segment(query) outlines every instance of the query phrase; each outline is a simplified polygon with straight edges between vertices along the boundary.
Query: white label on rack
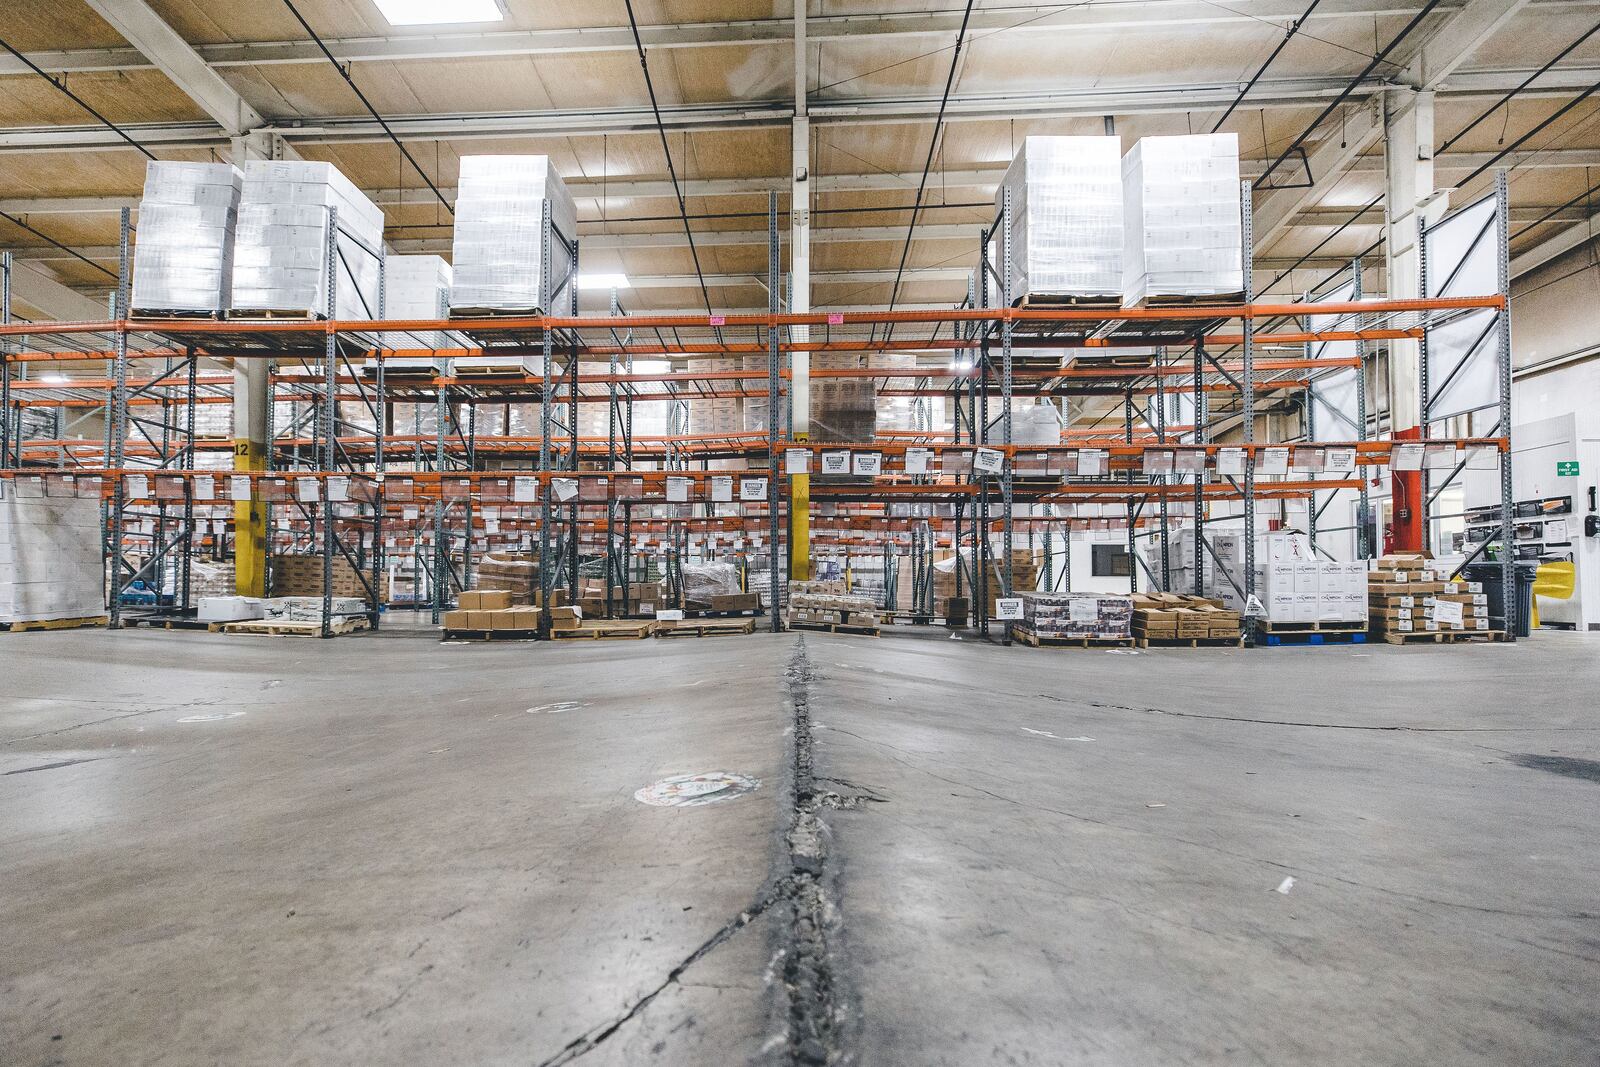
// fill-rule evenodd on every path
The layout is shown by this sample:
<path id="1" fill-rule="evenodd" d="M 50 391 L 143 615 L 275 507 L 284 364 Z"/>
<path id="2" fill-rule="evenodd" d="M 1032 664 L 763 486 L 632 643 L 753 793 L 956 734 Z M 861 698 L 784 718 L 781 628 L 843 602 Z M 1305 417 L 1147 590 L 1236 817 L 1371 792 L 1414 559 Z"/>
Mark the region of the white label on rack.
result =
<path id="1" fill-rule="evenodd" d="M 485 532 L 488 534 L 498 534 L 500 531 L 500 521 L 496 518 L 485 518 Z"/>
<path id="2" fill-rule="evenodd" d="M 1420 444 L 1403 444 L 1395 443 L 1391 450 L 1391 469 L 1401 471 L 1421 471 L 1424 455 L 1424 446 Z"/>
<path id="3" fill-rule="evenodd" d="M 193 493 L 193 499 L 210 501 L 215 498 L 216 485 L 213 477 L 209 475 L 197 475 L 192 479 Z"/>
<path id="4" fill-rule="evenodd" d="M 578 480 L 570 478 L 557 478 L 551 480 L 551 490 L 553 497 L 557 502 L 566 503 L 575 499 L 579 492 Z"/>
<path id="5" fill-rule="evenodd" d="M 518 476 L 513 479 L 513 500 L 517 502 L 535 502 L 539 499 L 538 494 L 539 483 L 537 477 L 525 476 Z"/>
<path id="6" fill-rule="evenodd" d="M 1205 471 L 1206 453 L 1201 449 L 1183 449 L 1176 451 L 1173 455 L 1173 471 L 1183 473 L 1195 473 Z"/>
<path id="7" fill-rule="evenodd" d="M 667 477 L 666 482 L 666 501 L 671 502 L 687 502 L 689 498 L 689 479 L 684 477 Z"/>
<path id="8" fill-rule="evenodd" d="M 822 453 L 822 466 L 821 470 L 823 474 L 844 475 L 849 473 L 851 453 L 847 451 Z"/>
<path id="9" fill-rule="evenodd" d="M 995 602 L 996 611 L 995 618 L 1000 621 L 1019 621 L 1023 619 L 1023 598 L 997 598 Z"/>
<path id="10" fill-rule="evenodd" d="M 1496 470 L 1499 466 L 1499 450 L 1493 446 L 1476 445 L 1465 448 L 1465 455 L 1466 469 L 1473 470 Z"/>
<path id="11" fill-rule="evenodd" d="M 419 508 L 415 506 L 405 506 L 402 510 L 402 517 L 403 521 L 417 521 L 420 516 Z"/>
<path id="12" fill-rule="evenodd" d="M 853 454 L 853 474 L 859 476 L 876 476 L 881 473 L 882 457 L 880 453 L 872 452 L 858 452 Z"/>
<path id="13" fill-rule="evenodd" d="M 713 475 L 710 479 L 710 500 L 714 502 L 731 502 L 733 498 L 733 478 L 729 475 Z"/>
<path id="14" fill-rule="evenodd" d="M 740 480 L 740 500 L 746 502 L 763 502 L 767 499 L 768 483 L 767 478 L 745 478 Z"/>
<path id="15" fill-rule="evenodd" d="M 1301 447 L 1295 449 L 1293 455 L 1293 469 L 1298 472 L 1315 473 L 1323 471 L 1326 465 L 1326 454 L 1325 449 Z"/>
<path id="16" fill-rule="evenodd" d="M 1219 476 L 1242 476 L 1245 471 L 1245 453 L 1243 449 L 1233 448 L 1220 448 L 1217 454 L 1216 471 Z"/>
<path id="17" fill-rule="evenodd" d="M 1332 448 L 1325 451 L 1325 470 L 1329 472 L 1338 472 L 1342 473 L 1353 472 L 1355 468 L 1356 450 L 1352 448 Z"/>
<path id="18" fill-rule="evenodd" d="M 1143 472 L 1147 474 L 1156 474 L 1173 472 L 1175 468 L 1175 453 L 1170 450 L 1155 450 L 1146 453 L 1143 460 Z"/>
<path id="19" fill-rule="evenodd" d="M 230 477 L 230 495 L 232 500 L 238 502 L 250 500 L 252 495 L 252 481 L 248 476 L 236 475 Z"/>
<path id="20" fill-rule="evenodd" d="M 811 469 L 812 452 L 808 449 L 789 449 L 785 454 L 785 470 L 787 474 L 808 474 Z"/>
<path id="21" fill-rule="evenodd" d="M 1424 461 L 1426 468 L 1431 470 L 1442 469 L 1448 470 L 1454 467 L 1457 461 L 1457 450 L 1453 444 L 1430 444 L 1425 447 L 1425 454 Z"/>
<path id="22" fill-rule="evenodd" d="M 907 474 L 928 474 L 929 462 L 932 456 L 932 450 L 911 448 L 905 452 L 905 469 Z"/>
<path id="23" fill-rule="evenodd" d="M 1004 454 L 997 450 L 985 448 L 978 448 L 973 454 L 973 469 L 982 474 L 996 475 L 1002 472 L 1004 465 Z"/>
<path id="24" fill-rule="evenodd" d="M 149 496 L 149 477 L 142 474 L 130 474 L 125 476 L 124 483 L 125 496 L 132 499 L 143 499 Z"/>
<path id="25" fill-rule="evenodd" d="M 1268 447 L 1258 453 L 1257 473 L 1265 475 L 1280 475 L 1287 474 L 1289 469 L 1289 449 Z"/>
<path id="26" fill-rule="evenodd" d="M 309 477 L 303 477 L 295 480 L 296 499 L 301 502 L 317 502 L 320 498 L 320 487 L 317 479 Z"/>
<path id="27" fill-rule="evenodd" d="M 327 480 L 329 496 L 329 500 L 335 502 L 343 502 L 349 500 L 349 489 L 350 481 L 348 477 L 338 476 L 330 476 Z"/>
<path id="28" fill-rule="evenodd" d="M 1081 476 L 1101 476 L 1107 474 L 1109 453 L 1102 449 L 1080 449 L 1077 454 L 1077 474 Z"/>
<path id="29" fill-rule="evenodd" d="M 1453 601 L 1436 601 L 1433 607 L 1433 617 L 1436 622 L 1461 627 L 1463 620 L 1463 605 Z"/>

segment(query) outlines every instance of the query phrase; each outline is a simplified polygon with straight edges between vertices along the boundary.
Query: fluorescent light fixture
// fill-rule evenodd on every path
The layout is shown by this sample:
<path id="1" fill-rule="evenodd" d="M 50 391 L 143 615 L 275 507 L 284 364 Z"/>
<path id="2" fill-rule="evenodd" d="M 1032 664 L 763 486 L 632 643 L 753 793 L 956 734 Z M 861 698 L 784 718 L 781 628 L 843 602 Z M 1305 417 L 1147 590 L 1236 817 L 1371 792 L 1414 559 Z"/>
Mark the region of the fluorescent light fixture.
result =
<path id="1" fill-rule="evenodd" d="M 67 376 L 57 373 L 45 373 L 39 379 L 40 384 L 57 385 L 63 385 L 67 384 L 71 381 Z"/>
<path id="2" fill-rule="evenodd" d="M 505 12 L 500 0 L 373 0 L 379 11 L 392 26 L 443 25 L 500 22 L 505 20 Z"/>
<path id="3" fill-rule="evenodd" d="M 598 289 L 605 290 L 630 288 L 630 281 L 625 273 L 580 273 L 576 279 L 577 286 L 580 290 L 591 289 Z"/>

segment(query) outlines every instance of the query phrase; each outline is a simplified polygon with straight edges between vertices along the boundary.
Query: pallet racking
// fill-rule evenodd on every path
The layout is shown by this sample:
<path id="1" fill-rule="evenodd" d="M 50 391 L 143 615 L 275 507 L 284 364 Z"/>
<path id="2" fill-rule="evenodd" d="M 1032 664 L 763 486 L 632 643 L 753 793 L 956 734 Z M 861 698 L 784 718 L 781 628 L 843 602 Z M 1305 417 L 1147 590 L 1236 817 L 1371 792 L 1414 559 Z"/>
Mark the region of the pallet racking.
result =
<path id="1" fill-rule="evenodd" d="M 824 451 L 872 455 L 879 473 L 810 484 L 808 544 L 883 566 L 885 611 L 894 610 L 901 571 L 909 568 L 911 617 L 932 618 L 935 554 L 953 551 L 957 597 L 971 592 L 973 625 L 990 634 L 989 593 L 1012 594 L 1017 536 L 1043 542 L 1044 586 L 1070 585 L 1072 530 L 1126 531 L 1131 584 L 1170 585 L 1171 537 L 1159 537 L 1159 563 L 1146 562 L 1138 541 L 1190 521 L 1196 579 L 1209 552 L 1208 524 L 1237 521 L 1254 530 L 1264 501 L 1309 500 L 1312 530 L 1334 493 L 1360 498 L 1354 557 L 1373 554 L 1366 532 L 1368 477 L 1410 446 L 1377 433 L 1365 382 L 1375 346 L 1415 338 L 1436 381 L 1421 413 L 1427 444 L 1457 460 L 1452 478 L 1493 454 L 1502 492 L 1502 534 L 1510 534 L 1509 323 L 1502 178 L 1486 208 L 1474 204 L 1425 232 L 1425 248 L 1456 242 L 1453 229 L 1489 211 L 1501 222 L 1478 240 L 1500 259 L 1496 286 L 1399 301 L 1366 297 L 1357 262 L 1349 279 L 1292 302 L 1237 301 L 1148 307 L 1015 306 L 1008 284 L 1009 196 L 979 240 L 980 267 L 961 307 L 945 310 L 785 313 L 775 195 L 768 200 L 768 306 L 764 313 L 697 316 L 626 314 L 613 293 L 608 315 L 580 317 L 575 300 L 579 242 L 545 222 L 542 249 L 545 311 L 523 315 L 418 321 L 266 320 L 130 319 L 126 212 L 117 299 L 104 323 L 0 323 L 0 479 L 50 471 L 104 484 L 113 627 L 130 578 L 169 565 L 184 575 L 195 553 L 227 536 L 221 503 L 195 497 L 195 479 L 220 479 L 234 496 L 271 504 L 276 539 L 314 549 L 324 564 L 322 634 L 332 634 L 333 561 L 343 559 L 362 576 L 376 627 L 386 556 L 407 554 L 430 585 L 428 604 L 436 620 L 489 544 L 517 545 L 541 561 L 540 588 L 577 594 L 585 565 L 605 580 L 608 608 L 628 612 L 630 583 L 650 574 L 652 556 L 671 587 L 690 554 L 725 535 L 749 562 L 764 559 L 772 627 L 779 628 L 788 480 Z M 881 395 L 912 400 L 913 427 L 848 444 L 792 440 L 788 358 L 792 352 L 914 353 L 952 364 L 812 369 L 810 377 L 870 380 Z M 233 380 L 210 367 L 261 359 L 274 365 L 268 470 L 229 471 L 226 443 L 195 435 L 196 408 L 233 402 Z M 1061 444 L 1027 445 L 1013 441 L 1012 402 L 1021 399 L 1103 405 L 1098 425 L 1070 428 Z M 688 433 L 687 403 L 702 398 L 765 399 L 765 431 Z M 1447 350 L 1493 393 L 1465 414 L 1497 411 L 1495 423 L 1443 408 L 1437 384 Z M 765 357 L 764 369 L 640 371 L 634 360 L 709 356 Z M 105 442 L 70 440 L 38 411 L 103 413 Z M 29 377 L 29 367 L 106 360 L 107 377 L 52 384 Z M 1305 410 L 1303 434 L 1256 439 L 1262 413 L 1288 404 Z M 503 356 L 510 370 L 471 377 L 436 361 Z M 664 403 L 666 434 L 637 433 L 636 407 Z M 434 375 L 388 377 L 384 365 L 398 358 L 436 360 Z M 1290 455 L 1347 458 L 1343 471 L 1289 470 Z M 579 434 L 581 406 L 605 404 L 605 436 Z M 538 405 L 538 433 L 513 433 L 511 405 Z M 1253 597 L 1253 538 L 1247 538 L 1238 592 Z M 126 549 L 149 518 L 153 537 L 138 559 L 126 560 Z M 933 430 L 934 401 L 953 407 L 950 435 Z M 500 407 L 499 433 L 483 433 L 479 410 Z M 146 432 L 145 407 L 160 409 L 161 441 Z M 411 433 L 396 433 L 394 411 L 411 405 Z M 1470 330 L 1487 339 L 1464 348 L 1452 340 Z M 737 481 L 740 500 L 719 499 Z"/>

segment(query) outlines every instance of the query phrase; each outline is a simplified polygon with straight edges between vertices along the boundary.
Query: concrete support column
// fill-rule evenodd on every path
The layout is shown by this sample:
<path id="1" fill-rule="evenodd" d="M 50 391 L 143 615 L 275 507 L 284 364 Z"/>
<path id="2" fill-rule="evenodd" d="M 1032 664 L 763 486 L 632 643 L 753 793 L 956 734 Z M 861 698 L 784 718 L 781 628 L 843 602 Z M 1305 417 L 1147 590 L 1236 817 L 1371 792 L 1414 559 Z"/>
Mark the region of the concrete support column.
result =
<path id="1" fill-rule="evenodd" d="M 801 314 L 811 310 L 810 229 L 812 203 L 809 164 L 809 120 L 807 110 L 808 77 L 805 0 L 796 0 L 794 39 L 795 115 L 792 126 L 790 261 L 790 311 Z M 811 573 L 809 530 L 809 474 L 791 476 L 789 510 L 789 571 L 791 580 L 809 580 Z M 794 441 L 809 440 L 810 353 L 801 347 L 790 353 L 792 421 L 791 434 Z M 794 342 L 802 347 L 809 339 L 809 326 L 797 326 L 790 332 Z"/>
<path id="2" fill-rule="evenodd" d="M 1417 219 L 1425 212 L 1442 208 L 1443 198 L 1436 196 L 1434 184 L 1434 93 L 1397 87 L 1384 95 L 1384 116 L 1387 296 L 1396 300 L 1421 297 Z M 1390 341 L 1389 382 L 1391 424 L 1395 433 L 1417 426 L 1420 406 L 1419 344 L 1414 340 Z"/>

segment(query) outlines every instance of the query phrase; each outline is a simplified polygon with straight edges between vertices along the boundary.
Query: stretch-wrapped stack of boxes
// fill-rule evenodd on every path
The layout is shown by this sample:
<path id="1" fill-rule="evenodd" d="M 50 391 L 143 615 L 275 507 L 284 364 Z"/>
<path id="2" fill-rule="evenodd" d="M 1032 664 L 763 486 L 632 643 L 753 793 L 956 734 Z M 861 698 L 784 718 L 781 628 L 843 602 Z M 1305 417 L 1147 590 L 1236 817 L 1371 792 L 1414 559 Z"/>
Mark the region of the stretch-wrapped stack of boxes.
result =
<path id="1" fill-rule="evenodd" d="M 819 580 L 815 581 L 791 581 L 789 585 L 787 621 L 792 624 L 809 625 L 846 625 L 854 627 L 875 627 L 880 609 L 870 598 L 849 595 L 845 582 L 837 580 Z"/>
<path id="2" fill-rule="evenodd" d="M 1276 532 L 1257 537 L 1254 579 L 1255 594 L 1271 623 L 1360 625 L 1364 623 L 1366 607 L 1366 564 L 1361 562 L 1335 562 L 1316 556 L 1304 534 Z M 1242 612 L 1246 606 L 1240 591 L 1244 586 L 1244 533 L 1237 531 L 1213 531 L 1206 535 L 1211 550 L 1203 552 L 1201 593 L 1229 610 Z M 1172 592 L 1193 593 L 1193 531 L 1186 531 L 1172 540 L 1171 557 Z M 1227 573 L 1219 572 L 1218 560 Z"/>
<path id="3" fill-rule="evenodd" d="M 332 273 L 335 285 L 334 316 L 346 320 L 376 319 L 384 223 L 383 213 L 332 164 L 307 161 L 253 161 L 246 163 L 233 266 L 232 310 L 250 312 L 281 312 L 304 317 L 326 317 L 328 310 L 328 225 L 336 210 L 338 231 Z"/>
<path id="4" fill-rule="evenodd" d="M 474 572 L 475 590 L 504 592 L 511 598 L 509 602 L 511 606 L 531 606 L 535 604 L 539 583 L 538 565 L 531 554 L 526 555 L 500 552 L 484 556 L 476 562 Z"/>
<path id="5" fill-rule="evenodd" d="M 1011 198 L 1011 296 L 1015 302 L 1038 296 L 1117 297 L 1123 288 L 1124 207 L 1120 139 L 1116 137 L 1028 136 L 1006 173 L 996 200 L 998 208 L 1007 189 Z M 998 255 L 998 242 L 991 246 L 991 255 Z"/>
<path id="6" fill-rule="evenodd" d="M 1448 574 L 1434 569 L 1434 563 L 1424 555 L 1393 555 L 1380 558 L 1368 576 L 1370 627 L 1373 634 L 1400 643 L 1407 634 L 1424 633 L 1482 632 L 1491 630 L 1487 595 L 1479 582 L 1447 581 Z"/>
<path id="7" fill-rule="evenodd" d="M 1243 292 L 1241 193 L 1237 135 L 1228 134 L 1142 138 L 1129 152 L 1122 163 L 1123 188 L 1126 196 L 1123 301 L 1134 307 L 1154 297 L 1228 297 Z"/>
<path id="8" fill-rule="evenodd" d="M 0 481 L 0 623 L 97 618 L 105 615 L 101 509 L 98 497 L 45 497 L 42 479 L 19 477 L 12 482 Z"/>
<path id="9" fill-rule="evenodd" d="M 453 313 L 460 315 L 481 311 L 544 311 L 546 280 L 541 273 L 544 205 L 549 203 L 552 226 L 569 241 L 576 241 L 576 214 L 573 199 L 547 156 L 539 155 L 462 156 L 453 237 L 454 276 L 450 302 Z M 567 253 L 553 234 L 550 246 L 552 285 L 567 275 Z"/>
<path id="10" fill-rule="evenodd" d="M 1023 629 L 1034 636 L 1044 638 L 1124 639 L 1131 636 L 1133 600 L 1130 596 L 1093 593 L 1053 592 L 1024 592 L 1019 594 L 1023 602 Z"/>
<path id="11" fill-rule="evenodd" d="M 384 260 L 384 318 L 391 320 L 431 320 L 447 317 L 453 275 L 451 265 L 437 255 L 390 255 Z M 426 332 L 407 336 L 404 347 L 437 349 L 451 347 L 447 335 L 440 332 Z M 441 361 L 440 370 L 447 370 L 448 361 Z M 397 361 L 389 360 L 391 369 Z"/>
<path id="12" fill-rule="evenodd" d="M 148 163 L 135 243 L 131 301 L 133 311 L 150 314 L 177 312 L 221 315 L 230 308 L 235 237 L 243 180 L 242 172 L 228 164 L 153 161 Z"/>
<path id="13" fill-rule="evenodd" d="M 875 437 L 877 429 L 877 409 L 876 386 L 872 378 L 820 378 L 812 380 L 810 410 L 811 440 L 836 443 L 869 442 Z M 860 369 L 869 366 L 866 358 L 850 353 L 819 353 L 811 355 L 811 368 L 818 370 L 839 370 Z"/>
<path id="14" fill-rule="evenodd" d="M 689 400 L 689 433 L 699 435 L 728 435 L 741 433 L 745 428 L 744 401 L 734 396 Z M 743 367 L 742 357 L 691 358 L 687 364 L 690 375 L 741 371 Z M 715 391 L 730 392 L 739 388 L 742 383 L 736 379 L 715 379 L 708 383 Z"/>
<path id="15" fill-rule="evenodd" d="M 276 555 L 272 561 L 272 592 L 275 597 L 283 598 L 304 597 L 320 597 L 323 589 L 323 557 L 316 555 Z M 332 592 L 335 597 L 366 598 L 366 588 L 361 577 L 346 559 L 336 556 L 332 562 Z"/>

